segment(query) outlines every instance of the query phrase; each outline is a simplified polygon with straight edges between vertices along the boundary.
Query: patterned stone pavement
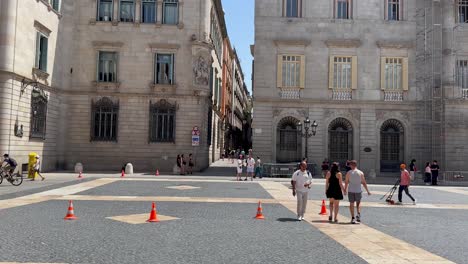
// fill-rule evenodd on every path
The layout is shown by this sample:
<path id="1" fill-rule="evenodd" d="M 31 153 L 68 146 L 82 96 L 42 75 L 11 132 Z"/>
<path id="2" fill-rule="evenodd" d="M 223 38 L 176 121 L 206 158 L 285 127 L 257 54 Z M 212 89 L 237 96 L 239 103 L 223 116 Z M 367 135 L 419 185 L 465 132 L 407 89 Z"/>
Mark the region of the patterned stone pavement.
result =
<path id="1" fill-rule="evenodd" d="M 340 224 L 329 224 L 326 216 L 318 216 L 324 189 L 323 181 L 316 181 L 310 192 L 310 201 L 304 222 L 295 221 L 295 200 L 285 181 L 262 180 L 251 182 L 236 182 L 228 178 L 200 178 L 174 177 L 140 178 L 109 176 L 45 190 L 17 197 L 13 196 L 0 200 L 0 250 L 0 263 L 252 263 L 464 263 L 468 256 L 464 248 L 468 241 L 468 196 L 468 189 L 461 187 L 439 188 L 417 186 L 412 189 L 418 199 L 418 205 L 388 206 L 379 199 L 391 186 L 370 186 L 372 196 L 363 198 L 363 225 L 350 225 L 347 201 L 342 202 Z M 152 201 L 156 201 L 158 213 L 162 221 L 158 223 L 146 223 Z M 75 212 L 79 219 L 75 221 L 63 221 L 68 204 L 66 200 L 74 200 Z M 254 220 L 258 200 L 263 201 L 263 209 L 266 220 Z"/>

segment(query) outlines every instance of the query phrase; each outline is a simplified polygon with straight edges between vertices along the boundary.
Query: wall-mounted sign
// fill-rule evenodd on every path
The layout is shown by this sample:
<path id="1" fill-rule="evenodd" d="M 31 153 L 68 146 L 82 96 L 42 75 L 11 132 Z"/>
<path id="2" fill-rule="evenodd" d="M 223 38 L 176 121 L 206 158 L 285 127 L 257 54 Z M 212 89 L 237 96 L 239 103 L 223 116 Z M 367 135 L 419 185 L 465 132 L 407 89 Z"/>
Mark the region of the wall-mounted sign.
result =
<path id="1" fill-rule="evenodd" d="M 199 146 L 200 144 L 200 131 L 197 126 L 194 126 L 192 130 L 192 146 Z"/>
<path id="2" fill-rule="evenodd" d="M 367 148 L 364 148 L 364 152 L 370 152 L 373 150 L 369 147 L 365 147 Z"/>

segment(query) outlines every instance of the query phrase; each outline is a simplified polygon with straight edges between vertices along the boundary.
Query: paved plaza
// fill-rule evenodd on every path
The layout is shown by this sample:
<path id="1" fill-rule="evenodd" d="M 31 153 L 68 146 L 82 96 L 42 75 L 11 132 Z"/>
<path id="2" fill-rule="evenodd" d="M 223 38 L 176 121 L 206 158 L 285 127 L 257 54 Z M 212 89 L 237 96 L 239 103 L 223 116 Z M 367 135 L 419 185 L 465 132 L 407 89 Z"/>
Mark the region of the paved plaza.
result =
<path id="1" fill-rule="evenodd" d="M 310 192 L 308 209 L 303 222 L 296 221 L 296 203 L 289 187 L 288 179 L 265 179 L 243 182 L 234 181 L 234 177 L 225 177 L 232 168 L 218 168 L 214 170 L 221 173 L 216 177 L 213 172 L 191 176 L 150 175 L 136 174 L 122 178 L 117 174 L 85 174 L 85 179 L 77 180 L 74 174 L 47 175 L 48 179 L 43 182 L 25 182 L 24 186 L 16 187 L 5 184 L 0 185 L 0 263 L 259 263 L 467 263 L 468 253 L 465 249 L 468 239 L 468 187 L 446 187 L 414 186 L 410 190 L 417 199 L 417 205 L 410 204 L 409 199 L 403 198 L 407 203 L 400 206 L 386 205 L 380 198 L 392 186 L 380 185 L 370 185 L 371 196 L 364 195 L 361 225 L 349 225 L 349 213 L 346 200 L 342 202 L 338 224 L 328 224 L 327 217 L 318 215 L 324 194 L 324 180 L 315 180 Z M 73 200 L 77 220 L 67 222 L 63 219 L 67 211 L 68 200 Z M 152 201 L 156 202 L 160 223 L 147 223 Z M 254 220 L 258 201 L 262 201 L 264 220 Z"/>

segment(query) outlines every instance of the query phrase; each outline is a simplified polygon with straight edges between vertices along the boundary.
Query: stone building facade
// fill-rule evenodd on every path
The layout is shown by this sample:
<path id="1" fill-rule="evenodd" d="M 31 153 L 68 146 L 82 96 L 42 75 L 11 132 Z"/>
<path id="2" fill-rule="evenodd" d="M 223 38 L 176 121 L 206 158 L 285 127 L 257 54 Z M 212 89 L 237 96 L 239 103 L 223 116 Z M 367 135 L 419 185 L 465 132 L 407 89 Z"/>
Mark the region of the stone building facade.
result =
<path id="1" fill-rule="evenodd" d="M 2 120 L 0 131 L 0 152 L 9 153 L 21 163 L 27 163 L 27 154 L 33 150 L 43 157 L 43 170 L 71 169 L 79 161 L 87 171 L 114 170 L 118 172 L 124 163 L 131 162 L 137 171 L 172 171 L 178 154 L 194 153 L 196 169 L 202 169 L 219 158 L 221 146 L 219 134 L 222 129 L 222 120 L 216 94 L 221 89 L 223 40 L 227 37 L 221 0 L 87 0 L 83 1 L 61 0 L 5 0 L 0 2 L 1 21 L 0 34 L 0 84 L 1 94 L 0 113 Z M 200 134 L 198 146 L 193 146 L 192 133 L 195 126 Z"/>
<path id="2" fill-rule="evenodd" d="M 465 160 L 468 156 L 468 123 L 467 81 L 468 30 L 466 1 L 398 0 L 325 0 L 317 1 L 295 0 L 256 0 L 255 5 L 255 44 L 252 50 L 255 58 L 253 93 L 254 97 L 253 147 L 264 162 L 278 163 L 299 161 L 305 154 L 305 139 L 297 133 L 297 124 L 307 118 L 318 123 L 317 134 L 308 139 L 308 157 L 311 162 L 319 164 L 326 158 L 343 163 L 348 159 L 356 159 L 364 171 L 373 175 L 383 175 L 397 171 L 399 162 L 408 162 L 413 158 L 417 159 L 420 168 L 426 160 L 438 159 L 444 170 L 468 170 Z"/>

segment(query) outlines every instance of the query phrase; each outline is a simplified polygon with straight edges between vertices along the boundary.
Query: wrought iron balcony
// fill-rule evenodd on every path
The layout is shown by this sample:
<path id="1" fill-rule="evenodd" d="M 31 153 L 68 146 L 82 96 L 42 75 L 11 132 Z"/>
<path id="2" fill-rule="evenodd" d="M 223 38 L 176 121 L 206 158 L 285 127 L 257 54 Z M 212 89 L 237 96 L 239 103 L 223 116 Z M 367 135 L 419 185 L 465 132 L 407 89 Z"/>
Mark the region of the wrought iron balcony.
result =
<path id="1" fill-rule="evenodd" d="M 352 90 L 343 90 L 333 89 L 332 92 L 332 100 L 352 100 Z"/>
<path id="2" fill-rule="evenodd" d="M 300 92 L 301 88 L 281 88 L 280 91 L 280 97 L 283 99 L 300 99 Z"/>
<path id="3" fill-rule="evenodd" d="M 403 101 L 403 91 L 393 91 L 385 90 L 384 93 L 384 101 L 389 101 L 398 102 Z"/>
<path id="4" fill-rule="evenodd" d="M 463 88 L 462 90 L 461 88 L 461 93 L 462 99 L 468 99 L 468 88 Z"/>

